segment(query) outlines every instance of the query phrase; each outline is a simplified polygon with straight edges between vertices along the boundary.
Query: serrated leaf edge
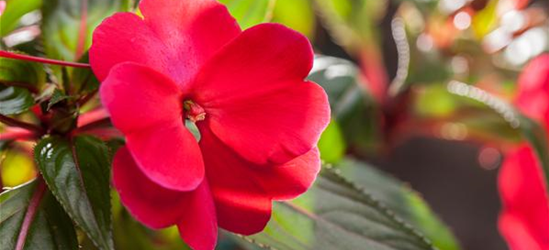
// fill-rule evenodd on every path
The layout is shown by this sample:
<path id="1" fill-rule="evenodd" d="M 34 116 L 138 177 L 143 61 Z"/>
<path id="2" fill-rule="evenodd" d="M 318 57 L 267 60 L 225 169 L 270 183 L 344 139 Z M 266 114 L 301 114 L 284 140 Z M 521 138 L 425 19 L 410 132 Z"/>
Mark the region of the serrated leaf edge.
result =
<path id="1" fill-rule="evenodd" d="M 411 225 L 402 219 L 394 212 L 390 209 L 382 202 L 376 198 L 374 196 L 358 185 L 344 177 L 338 169 L 333 167 L 334 166 L 330 164 L 325 164 L 323 170 L 324 171 L 331 173 L 336 177 L 344 184 L 363 195 L 368 201 L 372 203 L 373 207 L 378 210 L 398 225 L 400 230 L 401 229 L 409 233 L 421 242 L 428 246 L 433 250 L 439 250 L 432 243 L 429 239 Z"/>
<path id="2" fill-rule="evenodd" d="M 432 250 L 439 250 L 437 247 L 433 245 L 431 241 L 420 232 L 412 226 L 399 217 L 390 209 L 383 203 L 365 190 L 361 187 L 346 178 L 341 174 L 339 170 L 335 168 L 330 164 L 323 164 L 323 168 L 322 171 L 328 172 L 332 174 L 343 184 L 355 191 L 359 192 L 371 204 L 373 208 L 380 212 L 392 221 L 399 227 L 396 228 L 404 231 L 421 242 L 427 246 Z M 273 250 L 277 250 L 277 249 L 267 244 L 261 243 L 254 239 L 247 236 L 238 234 L 233 234 L 242 239 L 263 249 Z M 282 202 L 280 203 L 289 206 L 287 202 Z"/>

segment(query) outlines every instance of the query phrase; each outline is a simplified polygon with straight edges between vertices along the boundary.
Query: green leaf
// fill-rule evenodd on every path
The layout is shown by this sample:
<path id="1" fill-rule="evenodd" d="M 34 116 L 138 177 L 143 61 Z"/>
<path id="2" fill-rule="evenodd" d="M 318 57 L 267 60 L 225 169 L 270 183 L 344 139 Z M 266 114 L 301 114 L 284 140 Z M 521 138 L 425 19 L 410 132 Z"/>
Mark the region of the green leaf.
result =
<path id="1" fill-rule="evenodd" d="M 275 203 L 272 218 L 263 232 L 255 235 L 244 238 L 255 243 L 281 250 L 305 250 L 309 249 L 322 250 L 334 249 L 345 250 L 367 249 L 372 250 L 420 250 L 435 249 L 426 239 L 399 218 L 371 195 L 345 179 L 334 170 L 325 168 L 317 179 L 313 187 L 305 194 L 295 200 L 287 202 Z"/>
<path id="2" fill-rule="evenodd" d="M 55 136 L 42 139 L 35 148 L 35 159 L 44 178 L 50 189 L 72 219 L 88 236 L 96 246 L 102 249 L 113 249 L 110 192 L 109 194 L 110 153 L 108 148 L 101 140 L 88 136 L 79 136 L 70 140 Z"/>
<path id="3" fill-rule="evenodd" d="M 409 73 L 408 78 L 406 82 L 414 85 L 425 84 L 441 85 L 440 83 L 445 81 L 453 77 L 453 72 L 451 67 L 446 63 L 441 61 L 437 58 L 426 57 L 415 57 L 411 58 L 411 62 L 409 66 Z M 411 52 L 414 53 L 421 53 L 419 52 Z M 412 49 L 416 49 L 413 46 Z"/>
<path id="4" fill-rule="evenodd" d="M 30 12 L 39 8 L 42 4 L 42 0 L 8 0 L 6 7 L 3 12 L 0 16 L 0 37 L 3 37 L 12 31 L 17 28 L 20 18 L 24 15 Z"/>
<path id="5" fill-rule="evenodd" d="M 362 153 L 368 153 L 376 150 L 380 144 L 379 140 L 381 136 L 378 125 L 378 110 L 375 103 L 358 77 L 359 69 L 352 62 L 338 58 L 326 56 L 316 56 L 313 68 L 308 78 L 322 86 L 328 95 L 331 109 L 332 119 L 337 122 L 344 136 L 345 141 L 354 149 Z"/>
<path id="6" fill-rule="evenodd" d="M 359 49 L 363 49 L 369 46 L 377 46 L 379 34 L 379 30 L 376 26 L 379 20 L 385 16 L 386 11 L 389 1 L 385 0 L 314 0 L 321 20 L 327 30 L 334 38 L 341 45 L 348 51 L 352 53 Z"/>
<path id="7" fill-rule="evenodd" d="M 483 141 L 497 141 L 518 142 L 521 138 L 520 132 L 506 121 L 502 114 L 495 112 L 494 108 L 481 100 L 477 100 L 470 98 L 465 98 L 456 93 L 464 90 L 471 93 L 475 92 L 480 96 L 490 96 L 488 93 L 473 86 L 463 83 L 452 81 L 449 85 L 439 84 L 433 84 L 416 86 L 413 90 L 416 97 L 412 105 L 414 113 L 415 120 L 433 126 L 426 129 L 446 139 L 457 140 L 471 139 Z M 494 99 L 490 103 L 499 105 L 503 101 Z"/>
<path id="8" fill-rule="evenodd" d="M 33 219 L 29 227 L 25 242 L 24 249 L 32 250 L 37 249 L 60 250 L 65 250 L 78 249 L 77 236 L 72 223 L 61 207 L 48 191 L 36 181 L 33 181 L 4 192 L 0 195 L 0 204 L 1 208 L 0 219 L 0 243 L 2 249 L 9 250 L 15 249 L 16 244 L 24 222 L 23 222 L 28 210 L 31 199 L 35 198 L 38 206 Z"/>
<path id="9" fill-rule="evenodd" d="M 30 92 L 26 89 L 18 87 L 8 87 L 0 84 L 0 114 L 5 115 L 10 115 L 19 114 L 26 111 L 34 104 L 34 100 Z"/>
<path id="10" fill-rule="evenodd" d="M 75 94 L 80 94 L 89 93 L 95 91 L 99 88 L 99 81 L 93 73 L 91 68 L 74 68 L 71 72 L 71 89 L 70 93 Z M 79 60 L 80 63 L 89 63 L 89 56 L 86 52 Z"/>
<path id="11" fill-rule="evenodd" d="M 543 129 L 539 124 L 528 118 L 521 115 L 519 116 L 520 124 L 519 128 L 523 136 L 530 144 L 534 149 L 537 154 L 542 166 L 544 174 L 545 179 L 545 183 L 549 183 L 549 144 L 546 138 L 549 138 L 548 132 Z"/>
<path id="12" fill-rule="evenodd" d="M 345 153 L 346 149 L 346 143 L 340 128 L 337 122 L 332 120 L 326 129 L 324 130 L 318 143 L 318 146 L 322 160 L 329 163 L 336 163 L 340 161 L 343 157 Z"/>
<path id="13" fill-rule="evenodd" d="M 448 85 L 449 92 L 457 96 L 471 100 L 491 111 L 491 115 L 496 115 L 500 117 L 500 121 L 503 121 L 504 125 L 518 133 L 532 145 L 537 154 L 542 166 L 546 183 L 549 183 L 549 143 L 547 139 L 549 137 L 547 133 L 539 124 L 523 115 L 508 103 L 479 88 L 457 81 L 451 81 Z M 487 130 L 491 130 L 489 126 Z M 504 136 L 504 138 L 508 138 L 508 136 Z"/>
<path id="14" fill-rule="evenodd" d="M 442 84 L 431 84 L 421 88 L 418 94 L 419 96 L 414 104 L 415 104 L 415 109 L 419 116 L 446 117 L 451 116 L 455 112 L 459 105 L 459 100 L 458 100 L 448 93 L 447 88 Z"/>
<path id="15" fill-rule="evenodd" d="M 116 218 L 115 231 L 115 241 L 117 249 L 146 250 L 187 250 L 191 249 L 181 240 L 177 227 L 170 227 L 165 229 L 152 231 L 152 230 L 147 228 L 133 218 L 126 210 L 122 210 Z"/>
<path id="16" fill-rule="evenodd" d="M 40 64 L 18 60 L 4 58 L 0 58 L 0 113 L 4 115 L 11 115 L 23 113 L 34 104 L 34 99 L 31 92 L 38 92 L 45 82 L 46 76 L 44 69 Z"/>
<path id="17" fill-rule="evenodd" d="M 274 10 L 273 17 L 273 22 L 280 23 L 305 35 L 311 39 L 313 39 L 315 34 L 315 17 L 311 2 L 308 0 L 277 0 Z"/>
<path id="18" fill-rule="evenodd" d="M 231 14 L 238 22 L 243 29 L 245 29 L 263 22 L 268 22 L 272 16 L 273 11 L 276 0 L 220 0 L 220 2 L 226 5 L 229 10 Z"/>
<path id="19" fill-rule="evenodd" d="M 55 105 L 63 101 L 67 100 L 71 98 L 70 96 L 64 94 L 61 90 L 57 89 L 55 89 L 49 101 L 47 106 L 47 110 L 49 110 Z"/>
<path id="20" fill-rule="evenodd" d="M 46 74 L 44 69 L 42 65 L 38 63 L 12 59 L 6 58 L 0 58 L 0 82 L 4 85 L 14 85 L 28 88 L 33 89 L 37 92 L 42 87 L 46 80 Z"/>
<path id="21" fill-rule="evenodd" d="M 107 17 L 119 11 L 124 11 L 129 10 L 129 0 L 90 0 L 86 1 L 76 0 L 52 0 L 43 6 L 42 11 L 43 16 L 42 25 L 42 33 L 44 38 L 44 42 L 46 55 L 50 58 L 72 61 L 77 61 L 91 45 L 92 33 L 95 28 Z M 84 28 L 81 33 L 81 27 L 86 27 Z"/>
<path id="22" fill-rule="evenodd" d="M 455 250 L 460 249 L 459 245 L 452 233 L 444 224 L 433 212 L 421 196 L 406 185 L 398 180 L 364 163 L 348 158 L 338 164 L 337 169 L 344 177 L 355 183 L 364 190 L 368 190 L 377 199 L 384 203 L 390 209 L 407 222 L 414 226 L 422 233 L 433 242 L 434 246 L 440 249 L 447 250 Z"/>

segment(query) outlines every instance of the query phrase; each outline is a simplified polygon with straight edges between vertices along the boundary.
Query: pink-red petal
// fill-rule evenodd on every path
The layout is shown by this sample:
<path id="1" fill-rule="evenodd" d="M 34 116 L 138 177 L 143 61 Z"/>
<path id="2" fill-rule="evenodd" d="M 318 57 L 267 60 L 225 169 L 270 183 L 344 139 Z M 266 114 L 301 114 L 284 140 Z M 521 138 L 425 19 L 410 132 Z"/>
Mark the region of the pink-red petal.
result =
<path id="1" fill-rule="evenodd" d="M 182 238 L 193 250 L 213 250 L 216 246 L 218 231 L 217 218 L 215 208 L 215 206 L 209 186 L 208 181 L 205 179 L 201 185 L 195 190 L 190 192 L 186 200 L 184 211 L 179 223 L 177 224 Z"/>
<path id="2" fill-rule="evenodd" d="M 202 182 L 204 175 L 204 167 L 202 157 L 196 140 L 183 124 L 182 105 L 181 96 L 176 85 L 168 78 L 149 68 L 132 63 L 125 63 L 115 66 L 101 86 L 100 93 L 103 104 L 110 114 L 113 123 L 126 137 L 129 150 L 145 175 L 153 181 L 166 188 L 182 191 L 187 191 L 195 188 Z"/>
<path id="3" fill-rule="evenodd" d="M 218 50 L 240 33 L 240 28 L 224 6 L 213 0 L 196 0 L 190 1 L 168 0 L 142 0 L 140 6 L 144 19 L 132 13 L 119 13 L 107 19 L 94 31 L 93 42 L 90 52 L 90 62 L 98 78 L 102 80 L 107 76 L 111 68 L 119 63 L 131 61 L 147 65 L 172 77 L 178 84 L 185 85 L 196 72 L 198 68 Z"/>
<path id="4" fill-rule="evenodd" d="M 161 74 L 147 67 L 132 63 L 122 63 L 113 68 L 112 72 L 101 85 L 100 90 L 100 95 L 103 105 L 107 110 L 114 125 L 125 134 L 150 128 L 177 121 L 182 121 L 183 112 L 182 103 L 182 97 L 176 84 L 168 78 Z"/>
<path id="5" fill-rule="evenodd" d="M 215 201 L 220 226 L 230 231 L 243 234 L 251 234 L 259 232 L 264 228 L 270 217 L 272 200 L 285 200 L 294 198 L 303 193 L 312 185 L 320 169 L 320 162 L 318 149 L 314 148 L 308 153 L 281 165 L 269 165 L 260 167 L 256 164 L 245 160 L 222 142 L 208 129 L 206 124 L 200 126 L 202 138 L 200 144 L 205 160 L 207 175 Z"/>
<path id="6" fill-rule="evenodd" d="M 162 0 L 160 5 L 157 0 L 143 0 L 140 4 L 140 9 L 147 24 L 168 47 L 174 48 L 175 54 L 175 60 L 179 59 L 177 64 L 172 67 L 172 75 L 175 75 L 184 68 L 187 71 L 195 73 L 202 64 L 212 56 L 222 47 L 241 33 L 241 30 L 236 21 L 230 14 L 225 6 L 214 0 L 195 0 L 191 1 L 171 0 Z"/>
<path id="7" fill-rule="evenodd" d="M 158 127 L 132 133 L 126 135 L 127 146 L 141 169 L 148 177 L 163 187 L 175 190 L 184 191 L 194 190 L 203 181 L 204 175 L 204 164 L 201 153 L 195 138 L 184 126 L 181 121 L 174 124 L 164 124 Z"/>
<path id="8" fill-rule="evenodd" d="M 499 187 L 504 207 L 500 221 L 499 226 L 502 233 L 510 245 L 512 249 L 536 250 L 549 249 L 549 199 L 544 181 L 540 164 L 533 150 L 530 146 L 525 145 L 517 150 L 508 154 L 502 167 L 499 177 Z M 534 245 L 538 247 L 531 247 Z"/>
<path id="9" fill-rule="evenodd" d="M 219 226 L 232 232 L 248 235 L 259 232 L 265 227 L 271 216 L 271 197 L 267 194 L 249 171 L 249 163 L 242 159 L 219 141 L 211 132 L 206 129 L 202 129 L 200 143 L 206 166 L 207 166 L 207 177 L 215 203 Z"/>
<path id="10" fill-rule="evenodd" d="M 170 53 L 159 38 L 154 33 L 144 22 L 140 17 L 132 13 L 117 13 L 112 16 L 104 20 L 95 30 L 93 34 L 93 42 L 89 52 L 89 58 L 90 64 L 97 78 L 102 81 L 107 77 L 110 71 L 115 65 L 125 62 L 133 62 L 149 66 L 161 72 L 168 67 L 168 60 Z"/>
<path id="11" fill-rule="evenodd" d="M 170 226 L 179 222 L 182 215 L 182 211 L 186 208 L 185 199 L 186 193 L 166 189 L 153 182 L 143 174 L 132 158 L 126 147 L 122 147 L 117 152 L 113 161 L 113 183 L 120 196 L 122 202 L 125 206 L 136 219 L 149 227 L 158 229 Z"/>
<path id="12" fill-rule="evenodd" d="M 500 231 L 502 235 L 506 240 L 508 244 L 512 250 L 545 250 L 548 248 L 543 248 L 543 246 L 539 244 L 538 240 L 534 238 L 534 235 L 526 222 L 520 217 L 515 216 L 509 213 L 504 213 L 500 215 L 498 224 Z"/>
<path id="13" fill-rule="evenodd" d="M 281 25 L 275 24 L 262 24 L 249 29 L 227 45 L 204 66 L 192 85 L 192 98 L 205 108 L 211 129 L 216 136 L 246 159 L 258 164 L 277 163 L 284 163 L 308 152 L 315 146 L 321 133 L 328 123 L 330 115 L 327 97 L 323 89 L 315 83 L 304 81 L 312 66 L 313 54 L 310 43 L 304 36 Z"/>
<path id="14" fill-rule="evenodd" d="M 178 226 L 182 239 L 195 250 L 214 250 L 217 240 L 217 219 L 213 200 L 206 180 L 195 190 L 187 192 L 182 192 L 166 189 L 153 182 L 143 174 L 134 161 L 126 147 L 122 147 L 117 152 L 114 158 L 113 165 L 113 183 L 120 196 L 122 202 L 131 214 L 140 222 L 152 228 L 158 229 L 168 227 L 174 225 Z"/>
<path id="15" fill-rule="evenodd" d="M 321 162 L 318 148 L 315 147 L 307 153 L 281 165 L 259 168 L 253 168 L 252 171 L 256 179 L 267 193 L 275 200 L 290 200 L 295 198 L 309 189 L 315 180 L 321 168 Z"/>

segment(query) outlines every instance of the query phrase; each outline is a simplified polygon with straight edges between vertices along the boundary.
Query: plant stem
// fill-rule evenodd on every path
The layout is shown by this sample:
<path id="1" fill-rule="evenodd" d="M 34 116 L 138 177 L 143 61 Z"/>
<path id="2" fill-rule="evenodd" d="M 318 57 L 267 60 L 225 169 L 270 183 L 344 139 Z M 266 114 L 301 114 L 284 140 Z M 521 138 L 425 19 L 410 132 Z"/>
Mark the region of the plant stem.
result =
<path id="1" fill-rule="evenodd" d="M 75 131 L 75 133 L 79 133 L 90 130 L 95 128 L 108 126 L 112 124 L 111 123 L 110 117 L 108 117 L 106 118 L 100 119 L 89 123 L 77 128 Z"/>
<path id="2" fill-rule="evenodd" d="M 38 181 L 36 189 L 31 199 L 25 215 L 21 229 L 17 239 L 15 250 L 23 250 L 25 245 L 26 238 L 28 234 L 31 225 L 33 221 L 41 201 L 45 193 L 46 189 L 45 183 L 41 177 L 38 177 L 37 181 Z"/>
<path id="3" fill-rule="evenodd" d="M 0 141 L 22 140 L 29 140 L 33 139 L 35 134 L 31 131 L 25 130 L 27 129 L 15 128 L 7 128 L 0 136 Z"/>
<path id="4" fill-rule="evenodd" d="M 83 68 L 87 68 L 91 66 L 89 64 L 74 62 L 69 62 L 58 60 L 44 58 L 31 56 L 27 55 L 18 54 L 0 50 L 0 57 L 8 58 L 12 59 L 28 61 L 49 64 L 64 66 Z"/>
<path id="5" fill-rule="evenodd" d="M 5 124 L 9 126 L 23 128 L 27 130 L 35 132 L 40 135 L 44 133 L 44 130 L 40 127 L 33 124 L 28 123 L 17 120 L 4 115 L 0 114 L 0 122 Z"/>

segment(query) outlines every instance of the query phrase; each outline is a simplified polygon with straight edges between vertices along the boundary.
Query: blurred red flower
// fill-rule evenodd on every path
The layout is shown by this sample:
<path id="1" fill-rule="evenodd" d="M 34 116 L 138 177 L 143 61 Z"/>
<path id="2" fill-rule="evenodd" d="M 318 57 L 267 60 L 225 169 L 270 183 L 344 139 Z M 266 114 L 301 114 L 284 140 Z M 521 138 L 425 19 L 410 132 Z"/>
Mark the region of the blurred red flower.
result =
<path id="1" fill-rule="evenodd" d="M 182 239 L 194 249 L 214 249 L 218 226 L 239 234 L 252 234 L 263 230 L 270 217 L 272 200 L 291 199 L 306 191 L 315 179 L 320 167 L 319 153 L 316 144 L 322 131 L 329 122 L 330 112 L 326 94 L 317 84 L 303 80 L 312 68 L 313 52 L 309 41 L 301 34 L 277 24 L 262 24 L 242 32 L 225 7 L 213 0 L 188 1 L 168 0 L 142 0 L 139 6 L 144 18 L 131 13 L 118 13 L 107 19 L 95 30 L 90 55 L 90 63 L 95 73 L 102 82 L 100 93 L 103 104 L 110 114 L 113 125 L 124 134 L 127 144 L 116 153 L 113 164 L 113 180 L 123 203 L 138 220 L 154 229 L 178 225 Z M 199 143 L 185 125 L 185 119 L 194 122 L 200 131 Z"/>
<path id="2" fill-rule="evenodd" d="M 533 149 L 527 143 L 507 154 L 499 176 L 499 188 L 504 208 L 500 217 L 499 226 L 500 230 L 510 246 L 514 250 L 549 250 L 549 197 L 547 191 L 547 183 L 545 183 L 541 166 Z M 517 106 L 524 114 L 538 121 L 547 129 L 549 125 L 549 53 L 536 58 L 525 67 L 519 79 L 518 87 Z"/>
<path id="3" fill-rule="evenodd" d="M 549 199 L 544 181 L 541 167 L 532 148 L 527 145 L 523 145 L 515 151 L 508 153 L 499 175 L 499 186 L 504 208 L 499 221 L 499 228 L 512 250 L 545 250 L 549 249 Z"/>

